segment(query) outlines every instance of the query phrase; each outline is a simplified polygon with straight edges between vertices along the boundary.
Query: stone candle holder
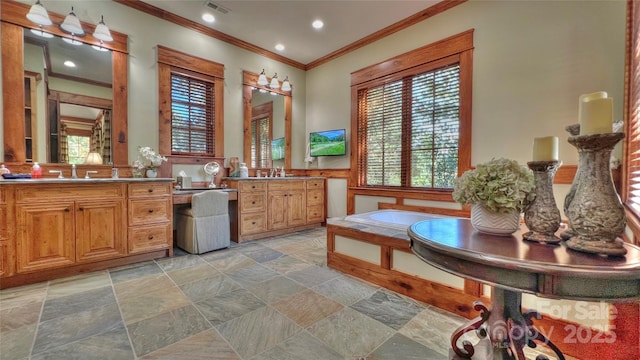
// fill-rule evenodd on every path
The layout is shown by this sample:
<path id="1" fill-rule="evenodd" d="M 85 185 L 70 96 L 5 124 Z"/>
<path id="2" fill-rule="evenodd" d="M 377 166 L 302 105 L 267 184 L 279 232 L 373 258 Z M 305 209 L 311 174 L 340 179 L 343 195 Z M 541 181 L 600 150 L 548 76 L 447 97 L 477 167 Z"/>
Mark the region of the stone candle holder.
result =
<path id="1" fill-rule="evenodd" d="M 528 166 L 534 173 L 536 197 L 524 212 L 524 219 L 527 226 L 531 231 L 524 234 L 522 239 L 535 242 L 553 244 L 558 243 L 562 240 L 554 234 L 560 226 L 561 219 L 560 212 L 556 205 L 552 187 L 554 176 L 557 170 L 561 165 L 561 161 L 532 161 L 527 163 Z"/>
<path id="2" fill-rule="evenodd" d="M 619 236 L 623 233 L 626 224 L 624 208 L 616 191 L 613 182 L 610 169 L 610 156 L 614 146 L 624 138 L 624 133 L 606 133 L 601 134 L 569 136 L 568 142 L 578 149 L 579 159 L 578 171 L 570 192 L 565 200 L 566 214 L 570 222 L 571 228 L 575 233 L 566 243 L 567 247 L 579 251 L 604 255 L 621 256 L 627 253 Z"/>

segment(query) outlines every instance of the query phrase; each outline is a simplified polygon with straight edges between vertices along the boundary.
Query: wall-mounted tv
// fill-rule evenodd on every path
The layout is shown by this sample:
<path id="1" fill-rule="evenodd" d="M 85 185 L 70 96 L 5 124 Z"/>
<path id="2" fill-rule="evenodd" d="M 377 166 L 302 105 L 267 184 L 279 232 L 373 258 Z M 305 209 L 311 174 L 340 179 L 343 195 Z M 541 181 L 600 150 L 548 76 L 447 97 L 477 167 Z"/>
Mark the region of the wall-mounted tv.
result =
<path id="1" fill-rule="evenodd" d="M 279 160 L 284 159 L 285 155 L 285 141 L 284 137 L 280 137 L 282 138 L 277 138 L 272 140 L 271 143 L 271 159 L 274 160 Z"/>
<path id="2" fill-rule="evenodd" d="M 312 157 L 323 156 L 337 156 L 346 154 L 346 133 L 345 129 L 334 129 L 336 130 L 331 130 L 315 132 L 310 132 L 310 154 Z"/>

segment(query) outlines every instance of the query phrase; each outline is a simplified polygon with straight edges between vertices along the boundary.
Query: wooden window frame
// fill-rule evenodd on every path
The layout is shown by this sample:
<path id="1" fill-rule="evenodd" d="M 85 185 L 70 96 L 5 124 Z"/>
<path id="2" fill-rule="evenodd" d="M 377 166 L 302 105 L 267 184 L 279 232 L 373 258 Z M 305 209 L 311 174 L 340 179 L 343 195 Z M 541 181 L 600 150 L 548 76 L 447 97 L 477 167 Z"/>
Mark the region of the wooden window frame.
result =
<path id="1" fill-rule="evenodd" d="M 373 187 L 361 185 L 360 180 L 362 175 L 359 171 L 358 162 L 362 154 L 362 150 L 358 141 L 358 94 L 360 90 L 406 75 L 419 72 L 415 69 L 422 69 L 432 67 L 431 63 L 438 63 L 442 60 L 453 56 L 459 58 L 460 70 L 460 107 L 459 112 L 460 122 L 458 156 L 458 176 L 471 168 L 472 102 L 473 38 L 474 29 L 472 29 L 400 55 L 377 64 L 356 71 L 351 74 L 351 159 L 350 157 L 352 171 L 349 178 L 349 188 L 353 193 L 366 194 L 374 196 L 387 196 L 396 192 L 408 193 L 412 192 L 420 193 L 420 199 L 442 201 L 453 201 L 451 194 L 454 189 L 442 189 L 395 187 Z"/>
<path id="2" fill-rule="evenodd" d="M 160 170 L 160 176 L 172 177 L 171 164 L 204 164 L 210 161 L 217 161 L 222 167 L 224 163 L 224 65 L 174 50 L 158 45 L 157 52 L 159 96 L 159 153 L 170 160 L 164 163 Z M 171 73 L 175 73 L 213 82 L 214 86 L 214 156 L 202 155 L 172 155 L 171 114 Z"/>

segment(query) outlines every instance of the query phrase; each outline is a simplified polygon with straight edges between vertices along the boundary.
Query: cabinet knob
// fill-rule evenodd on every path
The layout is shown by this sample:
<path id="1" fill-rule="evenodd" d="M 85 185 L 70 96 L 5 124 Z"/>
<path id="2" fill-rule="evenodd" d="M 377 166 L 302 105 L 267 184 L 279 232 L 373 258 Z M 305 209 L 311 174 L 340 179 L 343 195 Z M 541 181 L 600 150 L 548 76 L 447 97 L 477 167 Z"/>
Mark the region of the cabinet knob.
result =
<path id="1" fill-rule="evenodd" d="M 253 200 L 252 205 L 255 204 L 255 200 L 254 202 Z"/>
<path id="2" fill-rule="evenodd" d="M 252 189 L 255 189 L 256 188 L 255 185 L 252 185 Z"/>
<path id="3" fill-rule="evenodd" d="M 253 223 L 252 221 L 252 225 L 255 225 L 256 224 L 255 220 Z"/>
<path id="4" fill-rule="evenodd" d="M 148 211 L 149 213 L 153 213 L 155 211 L 153 209 L 149 209 Z"/>
<path id="5" fill-rule="evenodd" d="M 65 208 L 64 211 L 66 212 L 70 212 L 70 209 L 69 208 Z"/>
<path id="6" fill-rule="evenodd" d="M 79 207 L 78 209 L 79 211 L 83 211 L 85 209 L 83 207 Z"/>
<path id="7" fill-rule="evenodd" d="M 153 191 L 152 187 L 151 189 L 150 187 L 148 190 L 149 193 L 152 193 Z"/>
<path id="8" fill-rule="evenodd" d="M 148 238 L 148 240 L 153 240 L 154 236 L 153 235 L 149 235 Z"/>

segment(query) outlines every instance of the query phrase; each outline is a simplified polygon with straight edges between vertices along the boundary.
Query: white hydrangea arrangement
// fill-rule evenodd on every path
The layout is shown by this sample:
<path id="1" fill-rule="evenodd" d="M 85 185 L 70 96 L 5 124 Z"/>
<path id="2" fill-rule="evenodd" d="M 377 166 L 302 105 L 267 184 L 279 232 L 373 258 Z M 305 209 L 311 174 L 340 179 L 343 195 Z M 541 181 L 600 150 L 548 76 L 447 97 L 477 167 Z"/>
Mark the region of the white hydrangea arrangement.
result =
<path id="1" fill-rule="evenodd" d="M 498 213 L 522 212 L 535 198 L 535 184 L 533 172 L 525 166 L 520 165 L 514 160 L 499 158 L 478 165 L 475 169 L 467 171 L 454 181 L 453 199 L 458 203 L 471 205 L 480 204 L 488 210 Z"/>
<path id="2" fill-rule="evenodd" d="M 144 147 L 138 146 L 138 158 L 134 161 L 133 166 L 138 169 L 153 168 L 157 167 L 161 165 L 163 161 L 167 161 L 166 157 L 160 155 L 156 152 L 150 147 Z"/>

